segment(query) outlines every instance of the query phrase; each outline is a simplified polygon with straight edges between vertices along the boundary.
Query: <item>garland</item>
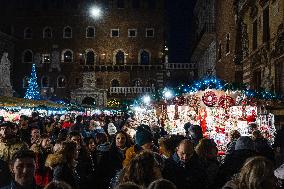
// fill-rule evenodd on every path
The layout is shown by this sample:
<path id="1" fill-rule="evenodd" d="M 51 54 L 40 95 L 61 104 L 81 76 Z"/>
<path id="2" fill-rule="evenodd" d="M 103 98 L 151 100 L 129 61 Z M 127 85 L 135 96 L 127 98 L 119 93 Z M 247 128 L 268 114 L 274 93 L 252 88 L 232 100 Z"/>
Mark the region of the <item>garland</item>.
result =
<path id="1" fill-rule="evenodd" d="M 217 96 L 213 91 L 209 91 L 203 94 L 205 95 L 202 96 L 202 100 L 205 105 L 210 107 L 214 106 L 217 102 L 218 101 Z"/>

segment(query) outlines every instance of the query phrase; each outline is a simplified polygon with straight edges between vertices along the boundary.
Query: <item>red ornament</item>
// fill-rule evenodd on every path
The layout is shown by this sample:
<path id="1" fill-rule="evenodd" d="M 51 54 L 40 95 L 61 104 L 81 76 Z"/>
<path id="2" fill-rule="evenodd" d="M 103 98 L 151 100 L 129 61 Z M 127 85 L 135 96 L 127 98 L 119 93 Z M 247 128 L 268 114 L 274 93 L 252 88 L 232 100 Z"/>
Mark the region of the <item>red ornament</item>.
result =
<path id="1" fill-rule="evenodd" d="M 205 105 L 210 107 L 214 106 L 217 102 L 218 101 L 217 96 L 213 91 L 209 91 L 203 94 L 205 95 L 202 96 L 202 100 Z"/>
<path id="2" fill-rule="evenodd" d="M 218 106 L 226 109 L 236 104 L 235 103 L 235 102 L 233 98 L 227 95 L 222 95 L 219 99 L 218 105 L 220 105 Z"/>

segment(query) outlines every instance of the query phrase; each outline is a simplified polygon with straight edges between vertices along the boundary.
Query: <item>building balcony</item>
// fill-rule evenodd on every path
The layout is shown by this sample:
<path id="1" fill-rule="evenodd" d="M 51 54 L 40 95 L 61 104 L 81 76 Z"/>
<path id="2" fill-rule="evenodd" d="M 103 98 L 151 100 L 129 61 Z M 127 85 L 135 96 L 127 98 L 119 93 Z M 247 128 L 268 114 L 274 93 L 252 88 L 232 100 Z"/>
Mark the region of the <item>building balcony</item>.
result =
<path id="1" fill-rule="evenodd" d="M 82 65 L 84 71 L 88 71 L 103 72 L 107 71 L 108 72 L 116 72 L 125 71 L 142 70 L 161 70 L 163 69 L 163 65 Z"/>
<path id="2" fill-rule="evenodd" d="M 204 23 L 204 24 L 201 31 L 197 34 L 197 40 L 195 41 L 195 45 L 194 45 L 192 57 L 193 60 L 198 58 L 202 53 L 202 52 L 206 50 L 215 39 L 216 37 L 216 28 L 215 23 Z"/>
<path id="3" fill-rule="evenodd" d="M 119 94 L 129 95 L 127 94 L 137 94 L 150 93 L 155 92 L 155 88 L 149 87 L 110 87 L 109 91 L 110 95 L 116 94 L 120 95 Z"/>
<path id="4" fill-rule="evenodd" d="M 196 63 L 166 63 L 165 65 L 165 69 L 168 70 L 192 70 L 196 69 Z"/>

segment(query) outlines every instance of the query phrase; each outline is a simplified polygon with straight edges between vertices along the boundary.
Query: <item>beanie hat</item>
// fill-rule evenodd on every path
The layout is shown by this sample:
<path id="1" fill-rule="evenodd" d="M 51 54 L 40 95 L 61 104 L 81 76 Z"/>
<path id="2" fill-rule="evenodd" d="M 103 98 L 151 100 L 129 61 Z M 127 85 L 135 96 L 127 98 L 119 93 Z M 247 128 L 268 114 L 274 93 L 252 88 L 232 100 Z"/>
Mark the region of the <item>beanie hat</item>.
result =
<path id="1" fill-rule="evenodd" d="M 109 135 L 114 135 L 117 131 L 117 130 L 114 124 L 113 123 L 109 123 L 108 126 L 108 130 L 107 128 L 108 132 Z"/>
<path id="2" fill-rule="evenodd" d="M 147 143 L 151 143 L 153 139 L 153 138 L 150 127 L 146 125 L 142 124 L 141 125 L 137 127 L 135 139 L 136 144 L 140 146 L 141 146 Z"/>
<path id="3" fill-rule="evenodd" d="M 236 141 L 235 150 L 250 150 L 254 151 L 255 149 L 253 140 L 250 137 L 246 136 L 242 136 Z"/>
<path id="4" fill-rule="evenodd" d="M 283 180 L 284 178 L 284 164 L 281 165 L 281 166 L 277 168 L 274 172 L 275 177 L 277 177 L 279 179 Z"/>

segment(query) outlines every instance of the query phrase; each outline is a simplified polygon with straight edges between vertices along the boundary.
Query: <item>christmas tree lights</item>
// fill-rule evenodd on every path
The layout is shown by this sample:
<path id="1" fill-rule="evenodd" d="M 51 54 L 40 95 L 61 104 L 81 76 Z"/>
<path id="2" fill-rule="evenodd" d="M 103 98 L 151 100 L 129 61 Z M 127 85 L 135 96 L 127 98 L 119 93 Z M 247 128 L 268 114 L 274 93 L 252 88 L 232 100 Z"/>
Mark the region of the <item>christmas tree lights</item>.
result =
<path id="1" fill-rule="evenodd" d="M 24 98 L 36 100 L 40 100 L 41 98 L 40 94 L 39 90 L 40 91 L 39 87 L 37 83 L 37 77 L 35 68 L 35 64 L 32 65 L 32 70 L 30 78 L 28 84 L 29 82 L 28 87 Z"/>

